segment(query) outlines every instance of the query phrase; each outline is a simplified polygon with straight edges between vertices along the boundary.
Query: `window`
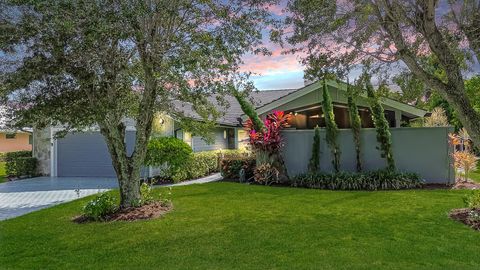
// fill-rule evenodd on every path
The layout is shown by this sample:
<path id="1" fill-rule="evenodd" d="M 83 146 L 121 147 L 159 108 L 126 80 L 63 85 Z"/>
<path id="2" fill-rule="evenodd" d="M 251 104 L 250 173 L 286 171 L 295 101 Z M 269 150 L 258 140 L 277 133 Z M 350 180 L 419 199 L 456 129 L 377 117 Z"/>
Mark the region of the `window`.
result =
<path id="1" fill-rule="evenodd" d="M 33 143 L 33 137 L 30 133 L 29 138 L 29 144 L 32 145 Z"/>
<path id="2" fill-rule="evenodd" d="M 7 133 L 6 135 L 6 139 L 15 139 L 16 138 L 16 134 L 14 133 Z"/>

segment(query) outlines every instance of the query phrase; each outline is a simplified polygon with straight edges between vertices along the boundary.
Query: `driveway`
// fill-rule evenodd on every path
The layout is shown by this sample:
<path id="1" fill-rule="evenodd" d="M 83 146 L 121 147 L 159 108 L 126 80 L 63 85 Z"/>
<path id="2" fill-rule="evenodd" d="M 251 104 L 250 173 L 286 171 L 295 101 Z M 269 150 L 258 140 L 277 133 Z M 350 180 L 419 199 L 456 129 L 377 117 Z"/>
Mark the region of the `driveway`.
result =
<path id="1" fill-rule="evenodd" d="M 0 220 L 8 219 L 41 209 L 101 192 L 118 187 L 117 179 L 113 178 L 93 178 L 71 177 L 40 177 L 4 183 L 0 184 Z"/>
<path id="2" fill-rule="evenodd" d="M 118 187 L 118 181 L 114 178 L 99 177 L 95 178 L 75 177 L 38 177 L 34 178 L 9 182 L 0 184 L 0 220 L 12 218 L 45 208 L 84 197 Z M 206 183 L 221 180 L 222 178 L 220 174 L 215 174 L 207 177 L 166 186 L 177 186 Z"/>

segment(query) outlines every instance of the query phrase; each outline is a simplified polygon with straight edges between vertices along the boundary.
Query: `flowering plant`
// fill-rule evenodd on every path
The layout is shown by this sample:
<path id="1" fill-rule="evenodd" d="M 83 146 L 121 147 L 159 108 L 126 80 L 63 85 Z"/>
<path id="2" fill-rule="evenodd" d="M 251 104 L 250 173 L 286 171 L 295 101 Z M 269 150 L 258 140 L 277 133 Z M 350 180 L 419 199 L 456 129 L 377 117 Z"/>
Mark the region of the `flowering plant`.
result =
<path id="1" fill-rule="evenodd" d="M 273 113 L 268 115 L 264 121 L 265 129 L 259 131 L 255 130 L 252 120 L 248 119 L 246 123 L 246 127 L 249 133 L 249 140 L 250 144 L 254 150 L 261 150 L 267 152 L 271 154 L 279 152 L 280 148 L 284 145 L 281 137 L 280 132 L 284 127 L 288 126 L 288 122 L 290 115 L 286 114 L 282 111 L 274 111 Z"/>
<path id="2" fill-rule="evenodd" d="M 454 151 L 452 154 L 453 162 L 454 168 L 455 166 L 456 171 L 463 171 L 464 179 L 465 183 L 468 179 L 468 176 L 471 171 L 476 169 L 479 158 L 471 150 L 471 146 L 470 141 L 467 132 L 463 130 L 458 134 L 449 134 L 449 138 L 450 144 L 454 147 Z"/>

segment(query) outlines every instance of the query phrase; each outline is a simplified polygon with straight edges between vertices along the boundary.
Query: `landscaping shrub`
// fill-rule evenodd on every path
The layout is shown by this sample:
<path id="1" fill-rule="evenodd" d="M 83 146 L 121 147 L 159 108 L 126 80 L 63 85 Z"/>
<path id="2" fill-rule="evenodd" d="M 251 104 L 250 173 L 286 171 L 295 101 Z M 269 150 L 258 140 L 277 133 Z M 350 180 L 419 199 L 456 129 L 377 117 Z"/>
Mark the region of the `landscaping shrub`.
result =
<path id="1" fill-rule="evenodd" d="M 18 151 L 16 152 L 12 152 L 6 153 L 5 158 L 6 163 L 5 167 L 6 173 L 9 176 L 21 177 L 22 176 L 32 176 L 36 174 L 37 159 L 32 157 L 32 151 Z"/>
<path id="2" fill-rule="evenodd" d="M 253 178 L 255 169 L 256 161 L 255 157 L 249 156 L 250 157 L 232 158 L 227 158 L 221 160 L 220 168 L 222 176 L 226 179 L 240 181 L 240 172 L 243 168 L 244 176 L 244 180 L 247 181 Z"/>
<path id="3" fill-rule="evenodd" d="M 105 220 L 107 216 L 113 213 L 117 210 L 117 203 L 115 198 L 108 193 L 102 193 L 97 195 L 94 199 L 90 201 L 85 205 L 83 210 L 84 216 L 90 219 L 97 221 L 101 221 Z"/>
<path id="4" fill-rule="evenodd" d="M 6 154 L 7 153 L 0 152 L 0 162 L 5 162 Z"/>
<path id="5" fill-rule="evenodd" d="M 308 169 L 309 172 L 313 173 L 318 171 L 320 167 L 320 129 L 318 125 L 317 125 L 314 130 L 313 144 L 312 147 L 312 154 L 309 162 Z"/>
<path id="6" fill-rule="evenodd" d="M 468 208 L 473 208 L 471 209 L 477 208 L 475 209 L 480 209 L 480 190 L 472 190 L 472 192 L 468 195 L 465 196 L 464 199 L 465 206 Z"/>
<path id="7" fill-rule="evenodd" d="M 414 173 L 408 173 L 386 170 L 378 170 L 362 173 L 352 173 L 348 172 L 330 173 L 313 173 L 305 174 L 294 177 L 291 181 L 291 185 L 295 187 L 300 187 L 335 190 L 377 190 L 400 189 L 417 188 L 423 186 L 423 181 L 420 176 Z"/>
<path id="8" fill-rule="evenodd" d="M 145 164 L 150 166 L 154 166 L 161 167 L 162 171 L 162 174 L 169 175 L 173 175 L 179 172 L 185 164 L 186 160 L 190 159 L 192 152 L 192 150 L 190 146 L 182 140 L 174 137 L 160 137 L 150 139 L 147 148 L 147 154 L 145 160 Z"/>
<path id="9" fill-rule="evenodd" d="M 323 86 L 322 90 L 323 98 L 322 106 L 324 114 L 325 119 L 326 131 L 326 142 L 330 149 L 332 157 L 332 164 L 335 171 L 339 173 L 340 167 L 340 158 L 341 154 L 340 147 L 338 143 L 338 133 L 339 133 L 337 125 L 335 121 L 335 117 L 334 113 L 332 100 L 329 92 L 327 88 L 325 78 L 323 81 Z"/>

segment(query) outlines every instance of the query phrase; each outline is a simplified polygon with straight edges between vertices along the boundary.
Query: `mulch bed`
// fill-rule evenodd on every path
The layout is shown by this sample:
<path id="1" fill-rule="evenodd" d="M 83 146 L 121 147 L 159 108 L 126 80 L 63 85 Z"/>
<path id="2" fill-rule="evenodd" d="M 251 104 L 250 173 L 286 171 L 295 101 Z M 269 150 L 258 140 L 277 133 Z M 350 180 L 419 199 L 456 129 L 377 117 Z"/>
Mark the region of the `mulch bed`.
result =
<path id="1" fill-rule="evenodd" d="M 453 189 L 480 189 L 480 184 L 469 180 L 467 181 L 457 181 L 453 187 Z"/>
<path id="2" fill-rule="evenodd" d="M 158 218 L 164 215 L 173 209 L 173 205 L 169 202 L 170 203 L 160 202 L 156 201 L 136 208 L 131 208 L 121 209 L 105 218 L 104 222 L 117 221 L 130 221 L 150 219 Z M 83 223 L 94 222 L 89 218 L 82 215 L 77 217 L 72 220 L 77 223 Z"/>
<path id="3" fill-rule="evenodd" d="M 456 209 L 452 210 L 449 214 L 449 217 L 457 221 L 461 222 L 470 227 L 476 230 L 480 230 L 480 218 L 476 218 L 476 219 L 471 217 L 471 214 L 474 213 L 478 214 L 479 217 L 480 215 L 480 209 L 463 208 L 461 209 Z"/>

